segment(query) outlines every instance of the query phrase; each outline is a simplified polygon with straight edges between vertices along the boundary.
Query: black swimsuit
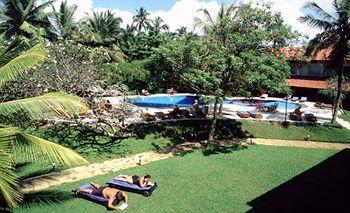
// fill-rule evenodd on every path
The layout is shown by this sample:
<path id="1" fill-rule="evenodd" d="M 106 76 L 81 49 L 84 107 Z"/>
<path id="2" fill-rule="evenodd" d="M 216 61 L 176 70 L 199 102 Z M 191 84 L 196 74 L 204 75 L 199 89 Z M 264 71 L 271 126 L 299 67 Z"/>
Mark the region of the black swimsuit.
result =
<path id="1" fill-rule="evenodd" d="M 102 191 L 107 187 L 101 187 L 103 186 L 99 187 L 99 189 L 95 189 L 92 191 L 92 195 L 101 196 L 103 196 Z"/>
<path id="2" fill-rule="evenodd" d="M 133 175 L 132 178 L 133 184 L 139 185 L 139 179 L 140 177 L 136 175 Z"/>

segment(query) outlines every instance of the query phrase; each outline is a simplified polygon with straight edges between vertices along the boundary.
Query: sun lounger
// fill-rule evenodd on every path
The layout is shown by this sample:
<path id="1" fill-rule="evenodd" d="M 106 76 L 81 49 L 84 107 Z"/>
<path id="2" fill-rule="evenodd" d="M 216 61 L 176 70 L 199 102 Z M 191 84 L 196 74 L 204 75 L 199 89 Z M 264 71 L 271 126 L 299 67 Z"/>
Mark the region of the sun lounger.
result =
<path id="1" fill-rule="evenodd" d="M 90 194 L 83 192 L 81 192 L 77 194 L 78 197 L 91 201 L 104 206 L 107 207 L 108 203 L 108 199 L 102 196 L 98 196 Z M 97 189 L 90 184 L 86 184 L 78 188 L 81 189 L 89 189 L 94 191 L 97 192 Z"/>
<path id="2" fill-rule="evenodd" d="M 269 106 L 265 106 L 267 112 L 273 112 L 278 108 L 278 104 L 276 104 Z"/>
<path id="3" fill-rule="evenodd" d="M 264 99 L 268 97 L 268 94 L 263 94 L 259 97 L 261 98 L 265 98 Z"/>
<path id="4" fill-rule="evenodd" d="M 315 114 L 309 113 L 308 114 L 304 114 L 306 115 L 304 116 L 306 121 L 311 122 L 317 122 L 317 118 L 313 115 Z"/>
<path id="5" fill-rule="evenodd" d="M 323 105 L 324 104 L 318 101 L 316 101 L 314 105 L 315 107 L 322 108 Z"/>
<path id="6" fill-rule="evenodd" d="M 156 117 L 155 116 L 150 114 L 146 112 L 142 112 L 144 113 L 141 113 L 141 118 L 146 121 L 148 122 L 155 121 L 156 121 Z"/>
<path id="7" fill-rule="evenodd" d="M 141 194 L 145 196 L 150 196 L 157 186 L 157 183 L 155 182 L 148 186 L 142 187 L 139 186 L 135 184 L 132 184 L 125 182 L 112 179 L 106 183 L 111 187 L 113 187 L 118 189 L 136 193 Z"/>
<path id="8" fill-rule="evenodd" d="M 291 98 L 291 101 L 298 101 L 299 99 L 299 97 L 295 96 Z"/>
<path id="9" fill-rule="evenodd" d="M 285 100 L 290 100 L 291 99 L 291 95 L 289 95 L 284 98 L 282 99 Z"/>
<path id="10" fill-rule="evenodd" d="M 262 119 L 260 118 L 262 118 L 262 114 L 259 113 L 255 111 L 248 111 L 248 112 L 252 118 Z"/>
<path id="11" fill-rule="evenodd" d="M 249 118 L 250 116 L 251 115 L 247 112 L 245 111 L 238 111 L 237 114 L 239 117 L 244 118 Z"/>
<path id="12" fill-rule="evenodd" d="M 290 117 L 291 120 L 296 121 L 302 121 L 302 116 L 297 114 L 293 112 L 291 112 L 289 117 Z"/>
<path id="13" fill-rule="evenodd" d="M 256 110 L 259 111 L 265 111 L 265 106 L 261 103 L 257 103 L 256 106 Z"/>
<path id="14" fill-rule="evenodd" d="M 301 97 L 300 100 L 300 102 L 306 102 L 307 101 L 307 97 Z"/>
<path id="15" fill-rule="evenodd" d="M 335 107 L 331 104 L 323 104 L 322 107 L 323 108 L 333 109 Z"/>

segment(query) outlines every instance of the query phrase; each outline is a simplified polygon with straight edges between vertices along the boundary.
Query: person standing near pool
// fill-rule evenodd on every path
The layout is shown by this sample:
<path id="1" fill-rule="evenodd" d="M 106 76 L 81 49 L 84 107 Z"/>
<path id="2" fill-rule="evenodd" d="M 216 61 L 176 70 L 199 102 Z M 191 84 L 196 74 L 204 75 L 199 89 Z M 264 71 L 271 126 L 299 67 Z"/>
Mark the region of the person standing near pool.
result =
<path id="1" fill-rule="evenodd" d="M 192 106 L 196 111 L 199 107 L 199 105 L 198 100 L 195 100 L 194 104 Z"/>

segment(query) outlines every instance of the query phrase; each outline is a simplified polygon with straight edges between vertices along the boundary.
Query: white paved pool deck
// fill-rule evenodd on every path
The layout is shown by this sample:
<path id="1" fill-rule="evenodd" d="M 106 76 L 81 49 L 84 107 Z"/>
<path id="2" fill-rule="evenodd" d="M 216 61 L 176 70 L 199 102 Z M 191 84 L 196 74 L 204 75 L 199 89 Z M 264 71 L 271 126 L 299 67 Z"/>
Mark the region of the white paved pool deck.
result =
<path id="1" fill-rule="evenodd" d="M 303 114 L 310 113 L 314 114 L 317 117 L 318 123 L 330 122 L 332 115 L 332 110 L 325 108 L 318 108 L 314 106 L 315 102 L 310 102 L 290 101 L 289 99 L 288 103 L 296 103 L 302 105 L 302 110 Z M 237 114 L 238 111 L 255 111 L 257 106 L 242 106 L 235 104 L 223 104 L 223 116 L 227 118 L 234 119 L 241 119 Z M 283 122 L 285 119 L 285 107 L 279 108 L 274 112 L 258 112 L 263 115 L 261 119 L 247 118 L 243 120 L 253 120 L 268 121 Z M 140 107 L 136 107 L 136 108 L 148 113 L 153 114 L 156 112 L 168 112 L 172 110 L 172 108 L 164 108 Z M 187 95 L 192 96 L 196 94 L 184 93 L 179 93 L 172 95 L 162 94 L 158 94 L 147 96 L 128 96 L 127 98 L 143 97 L 148 98 L 146 97 L 169 96 L 180 96 Z M 119 104 L 123 99 L 123 97 L 105 97 L 104 99 L 108 100 L 114 105 Z M 255 97 L 254 100 L 267 101 L 281 101 L 286 102 L 281 98 L 276 98 L 272 97 L 264 98 Z M 289 118 L 289 113 L 294 111 L 294 109 L 287 109 L 287 121 L 292 122 Z M 243 97 L 229 97 L 227 99 L 236 100 L 243 99 L 247 99 Z M 209 107 L 209 111 L 212 111 L 213 107 L 211 104 Z M 302 121 L 305 122 L 305 120 Z"/>

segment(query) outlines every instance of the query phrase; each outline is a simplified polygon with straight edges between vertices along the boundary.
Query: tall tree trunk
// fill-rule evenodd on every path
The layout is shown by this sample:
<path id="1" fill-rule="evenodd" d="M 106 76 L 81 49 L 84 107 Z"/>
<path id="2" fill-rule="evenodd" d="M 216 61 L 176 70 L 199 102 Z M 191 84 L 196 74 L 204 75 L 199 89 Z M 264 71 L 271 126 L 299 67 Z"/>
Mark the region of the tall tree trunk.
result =
<path id="1" fill-rule="evenodd" d="M 217 119 L 217 112 L 218 98 L 215 98 L 214 109 L 212 123 L 211 122 L 210 132 L 208 140 L 211 141 L 215 140 L 214 139 L 214 136 L 216 127 Z"/>
<path id="2" fill-rule="evenodd" d="M 219 111 L 218 114 L 222 114 L 223 103 L 220 103 L 219 107 Z"/>
<path id="3" fill-rule="evenodd" d="M 344 75 L 344 57 L 340 63 L 339 62 L 338 75 L 337 94 L 335 106 L 332 117 L 331 123 L 333 124 L 336 120 L 337 114 L 342 101 L 342 87 Z"/>

